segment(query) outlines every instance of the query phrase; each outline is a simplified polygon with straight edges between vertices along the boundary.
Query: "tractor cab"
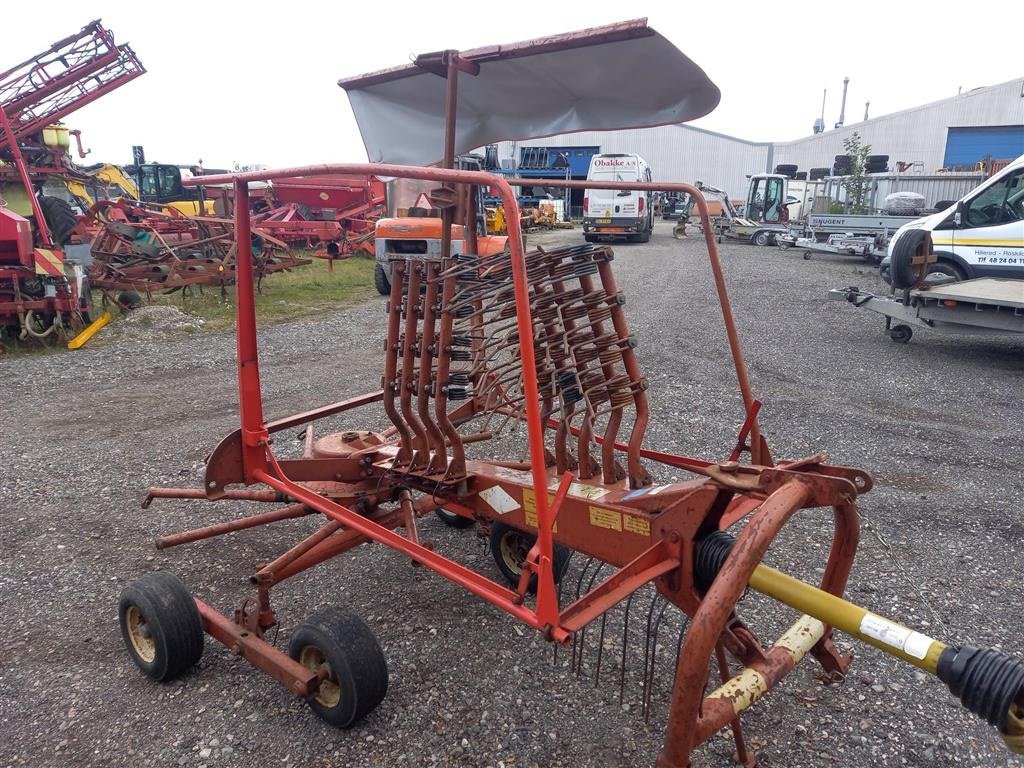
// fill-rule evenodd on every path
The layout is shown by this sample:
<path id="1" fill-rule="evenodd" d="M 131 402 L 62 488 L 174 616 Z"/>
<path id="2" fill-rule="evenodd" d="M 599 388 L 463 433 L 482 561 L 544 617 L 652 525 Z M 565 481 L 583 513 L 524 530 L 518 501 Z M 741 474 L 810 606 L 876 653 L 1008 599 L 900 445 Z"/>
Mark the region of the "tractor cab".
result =
<path id="1" fill-rule="evenodd" d="M 783 223 L 789 218 L 783 214 L 783 208 L 788 205 L 787 196 L 787 177 L 776 174 L 760 174 L 751 176 L 745 210 L 745 218 L 756 222 L 775 223 Z"/>

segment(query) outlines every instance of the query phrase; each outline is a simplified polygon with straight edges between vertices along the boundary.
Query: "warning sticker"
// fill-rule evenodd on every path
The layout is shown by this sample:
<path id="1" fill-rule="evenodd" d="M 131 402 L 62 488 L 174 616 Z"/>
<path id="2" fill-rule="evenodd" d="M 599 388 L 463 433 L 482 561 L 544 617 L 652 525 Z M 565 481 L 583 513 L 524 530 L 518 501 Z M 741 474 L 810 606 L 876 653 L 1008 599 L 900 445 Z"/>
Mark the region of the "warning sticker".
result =
<path id="1" fill-rule="evenodd" d="M 623 515 L 623 526 L 624 530 L 644 536 L 650 536 L 650 525 L 649 521 L 643 518 L 627 515 Z"/>
<path id="2" fill-rule="evenodd" d="M 479 496 L 485 500 L 494 510 L 500 514 L 504 514 L 519 508 L 519 503 L 508 493 L 500 486 L 495 485 L 480 492 Z"/>
<path id="3" fill-rule="evenodd" d="M 622 515 L 618 511 L 589 506 L 589 518 L 592 525 L 610 530 L 619 531 L 623 531 L 622 520 Z"/>
<path id="4" fill-rule="evenodd" d="M 598 499 L 608 494 L 610 491 L 604 488 L 575 482 L 571 482 L 569 487 L 568 494 L 575 497 L 593 500 Z M 555 491 L 560 486 L 557 480 L 549 486 L 549 490 Z"/>
<path id="5" fill-rule="evenodd" d="M 924 659 L 933 641 L 927 636 L 871 613 L 866 613 L 862 619 L 859 627 L 861 634 L 872 638 L 902 651 L 913 658 Z"/>
<path id="6" fill-rule="evenodd" d="M 539 528 L 536 504 L 536 498 L 533 489 L 527 488 L 523 490 L 523 502 L 522 506 L 526 524 L 535 528 Z M 548 498 L 549 506 L 554 500 L 554 494 L 549 493 Z M 552 533 L 557 532 L 557 521 L 552 527 Z"/>

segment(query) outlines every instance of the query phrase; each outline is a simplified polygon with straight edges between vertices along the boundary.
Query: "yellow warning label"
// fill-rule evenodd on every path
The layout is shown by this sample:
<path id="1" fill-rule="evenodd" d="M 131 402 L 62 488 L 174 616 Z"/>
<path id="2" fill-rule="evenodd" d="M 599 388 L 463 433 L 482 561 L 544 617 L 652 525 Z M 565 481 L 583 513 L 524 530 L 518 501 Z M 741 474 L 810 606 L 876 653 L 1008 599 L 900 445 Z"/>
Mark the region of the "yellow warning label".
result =
<path id="1" fill-rule="evenodd" d="M 622 515 L 617 511 L 605 509 L 599 507 L 589 506 L 589 513 L 590 523 L 594 526 L 616 531 L 622 531 Z"/>
<path id="2" fill-rule="evenodd" d="M 526 524 L 535 528 L 539 528 L 536 504 L 536 498 L 533 489 L 525 488 L 523 491 L 523 500 L 522 504 Z M 554 494 L 549 493 L 548 497 L 549 509 L 554 500 Z M 552 528 L 552 533 L 557 532 L 557 521 Z"/>
<path id="3" fill-rule="evenodd" d="M 625 515 L 623 519 L 623 524 L 624 530 L 644 536 L 650 536 L 650 525 L 649 521 L 643 518 Z"/>

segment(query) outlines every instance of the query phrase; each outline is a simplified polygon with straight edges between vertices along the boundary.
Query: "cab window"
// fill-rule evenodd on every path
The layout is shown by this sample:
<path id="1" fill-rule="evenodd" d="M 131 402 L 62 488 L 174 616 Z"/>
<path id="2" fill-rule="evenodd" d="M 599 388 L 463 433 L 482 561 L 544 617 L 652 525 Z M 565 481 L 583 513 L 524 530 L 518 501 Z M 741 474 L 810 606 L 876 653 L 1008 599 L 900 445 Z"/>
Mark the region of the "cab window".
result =
<path id="1" fill-rule="evenodd" d="M 141 173 L 140 193 L 144 198 L 154 198 L 158 195 L 157 173 L 157 169 L 152 166 L 142 166 Z"/>
<path id="2" fill-rule="evenodd" d="M 967 204 L 966 219 L 964 225 L 969 228 L 992 226 L 1024 220 L 1024 169 L 1019 169 L 984 190 Z"/>
<path id="3" fill-rule="evenodd" d="M 162 200 L 172 200 L 179 196 L 181 188 L 181 179 L 179 169 L 173 166 L 159 166 L 159 195 Z"/>

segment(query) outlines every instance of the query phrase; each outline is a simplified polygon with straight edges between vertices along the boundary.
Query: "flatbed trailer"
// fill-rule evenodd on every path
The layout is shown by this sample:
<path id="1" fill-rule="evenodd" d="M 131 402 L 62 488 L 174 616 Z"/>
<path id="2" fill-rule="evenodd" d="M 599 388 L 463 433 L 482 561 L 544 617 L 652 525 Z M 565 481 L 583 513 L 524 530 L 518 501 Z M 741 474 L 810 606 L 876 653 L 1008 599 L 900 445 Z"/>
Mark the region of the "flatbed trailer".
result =
<path id="1" fill-rule="evenodd" d="M 979 278 L 960 282 L 921 287 L 903 292 L 903 299 L 892 296 L 879 296 L 855 287 L 830 290 L 830 299 L 847 301 L 854 305 L 882 314 L 886 319 L 886 330 L 891 338 L 898 343 L 906 343 L 911 339 L 914 327 L 922 327 L 941 332 L 980 335 L 1024 333 L 1024 280 L 997 278 Z"/>
<path id="2" fill-rule="evenodd" d="M 885 258 L 888 239 L 887 235 L 831 235 L 823 242 L 814 237 L 798 237 L 791 234 L 776 236 L 776 245 L 783 250 L 791 248 L 802 249 L 804 260 L 810 260 L 813 253 L 826 253 L 858 257 L 869 263 L 878 265 Z"/>
<path id="3" fill-rule="evenodd" d="M 910 215 L 841 214 L 840 214 L 810 214 L 805 221 L 805 234 L 810 236 L 825 237 L 834 234 L 866 235 L 875 236 L 880 234 L 887 235 L 893 233 L 905 224 L 920 216 Z"/>

